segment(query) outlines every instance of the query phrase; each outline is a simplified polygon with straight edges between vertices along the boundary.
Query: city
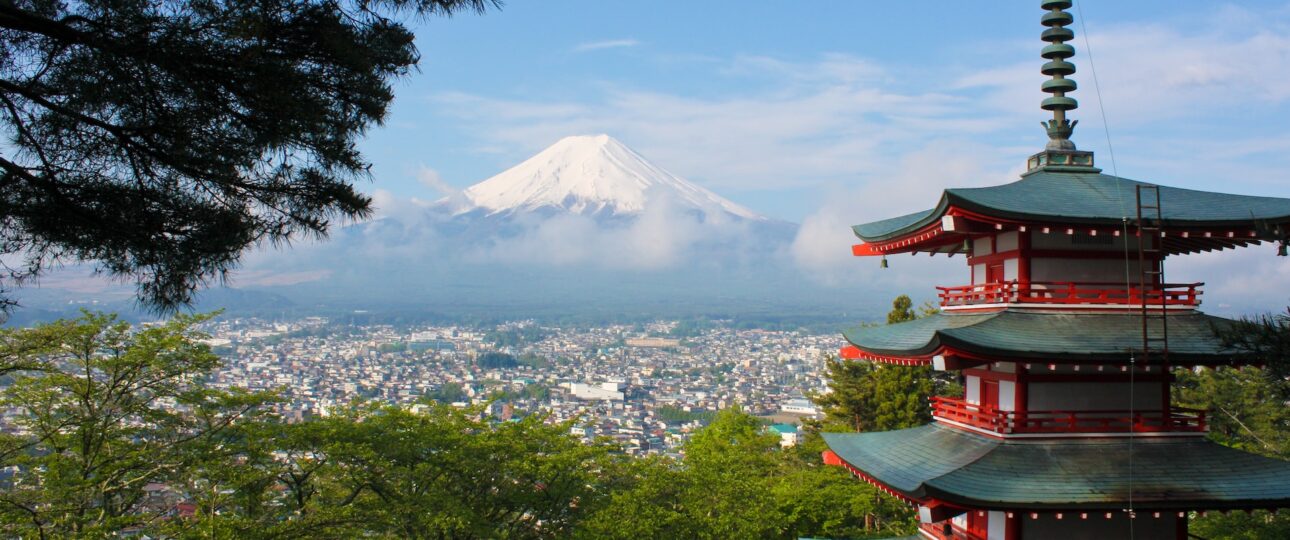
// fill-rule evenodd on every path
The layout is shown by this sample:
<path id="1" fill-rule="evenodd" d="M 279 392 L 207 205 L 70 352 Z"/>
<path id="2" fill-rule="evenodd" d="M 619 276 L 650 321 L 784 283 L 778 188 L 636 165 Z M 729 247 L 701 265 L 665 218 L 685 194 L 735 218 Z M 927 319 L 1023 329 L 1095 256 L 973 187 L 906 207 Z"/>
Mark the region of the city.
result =
<path id="1" fill-rule="evenodd" d="M 822 361 L 837 345 L 837 335 L 816 335 L 801 331 L 736 330 L 719 323 L 703 329 L 680 329 L 678 321 L 582 328 L 550 327 L 527 321 L 505 323 L 488 330 L 455 326 L 422 326 L 402 328 L 386 325 L 337 328 L 322 317 L 286 322 L 234 318 L 209 322 L 210 344 L 224 358 L 224 366 L 211 375 L 210 387 L 281 392 L 277 411 L 289 421 L 302 421 L 362 398 L 415 407 L 420 400 L 435 399 L 459 406 L 487 404 L 492 414 L 503 421 L 524 414 L 547 414 L 547 423 L 573 422 L 574 434 L 586 441 L 609 438 L 631 454 L 673 453 L 717 410 L 736 406 L 775 424 L 785 446 L 796 442 L 796 423 L 817 413 L 805 396 L 828 389 Z"/>

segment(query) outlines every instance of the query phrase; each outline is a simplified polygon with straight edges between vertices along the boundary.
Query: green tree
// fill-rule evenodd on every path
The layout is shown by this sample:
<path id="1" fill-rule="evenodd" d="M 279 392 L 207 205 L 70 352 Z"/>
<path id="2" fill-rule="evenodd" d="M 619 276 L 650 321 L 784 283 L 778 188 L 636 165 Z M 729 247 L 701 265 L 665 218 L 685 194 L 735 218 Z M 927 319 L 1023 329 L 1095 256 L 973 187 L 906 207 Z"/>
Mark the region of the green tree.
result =
<path id="1" fill-rule="evenodd" d="M 939 391 L 949 395 L 961 394 L 961 389 L 954 379 L 934 377 L 929 366 L 899 366 L 869 362 L 852 362 L 830 357 L 824 361 L 829 377 L 830 392 L 814 396 L 813 400 L 826 415 L 825 422 L 835 430 L 842 425 L 853 431 L 884 431 L 919 426 L 931 421 L 930 397 Z M 909 295 L 900 295 L 892 302 L 892 309 L 887 316 L 888 324 L 896 324 L 919 319 Z M 924 314 L 935 314 L 935 310 L 923 307 Z"/>
<path id="2" fill-rule="evenodd" d="M 587 538 L 767 538 L 782 535 L 784 518 L 771 494 L 775 477 L 779 475 L 778 437 L 767 433 L 758 419 L 737 409 L 728 409 L 719 412 L 711 424 L 693 436 L 684 448 L 685 456 L 682 462 L 650 461 L 637 470 L 637 477 L 628 488 L 617 492 L 599 513 L 590 517 L 580 532 Z"/>
<path id="3" fill-rule="evenodd" d="M 846 361 L 831 355 L 824 360 L 829 382 L 829 392 L 812 396 L 812 400 L 825 414 L 825 421 L 828 425 L 845 426 L 847 431 L 871 431 L 875 429 L 873 414 L 879 397 L 876 392 L 876 364 L 869 362 Z"/>
<path id="4" fill-rule="evenodd" d="M 59 322 L 32 329 L 0 331 L 12 382 L 0 394 L 0 405 L 20 412 L 11 420 L 17 434 L 5 436 L 0 446 L 0 465 L 16 469 L 0 499 L 0 529 L 8 537 L 105 537 L 131 527 L 147 528 L 175 509 L 172 501 L 154 500 L 144 488 L 151 483 L 184 484 L 186 476 L 199 467 L 226 469 L 234 466 L 239 426 L 254 417 L 271 396 L 208 389 L 196 381 L 220 362 L 198 339 L 202 336 L 192 328 L 206 317 L 181 316 L 166 324 L 137 330 L 111 316 L 88 313 L 79 319 Z"/>
<path id="5" fill-rule="evenodd" d="M 516 367 L 520 364 L 513 355 L 505 353 L 493 351 L 489 351 L 481 354 L 475 359 L 475 364 L 482 368 L 511 368 Z"/>
<path id="6" fill-rule="evenodd" d="M 1230 327 L 1218 331 L 1219 337 L 1228 345 L 1254 356 L 1264 367 L 1258 368 L 1249 367 L 1242 369 L 1222 368 L 1193 370 L 1181 369 L 1175 371 L 1176 378 L 1171 394 L 1175 406 L 1208 410 L 1209 438 L 1221 444 L 1280 459 L 1290 459 L 1290 408 L 1286 407 L 1290 394 L 1290 318 L 1285 313 L 1240 320 Z M 1226 515 L 1218 513 L 1193 517 L 1189 532 L 1211 540 L 1258 540 L 1290 537 L 1290 515 L 1256 511 L 1252 513 L 1233 512 Z"/>
<path id="7" fill-rule="evenodd" d="M 773 494 L 788 525 L 785 536 L 791 538 L 813 537 L 858 539 L 865 538 L 889 538 L 911 534 L 916 526 L 916 518 L 908 505 L 891 497 L 883 496 L 873 487 L 856 479 L 846 470 L 840 467 L 825 466 L 817 464 L 790 467 L 782 479 L 774 484 Z"/>
<path id="8" fill-rule="evenodd" d="M 600 509 L 587 517 L 575 531 L 575 538 L 592 540 L 609 539 L 633 540 L 650 539 L 668 540 L 678 538 L 713 538 L 713 535 L 700 535 L 696 522 L 689 517 L 692 510 L 685 501 L 693 485 L 681 464 L 671 458 L 651 456 L 622 462 L 610 482 L 612 486 L 607 499 Z"/>
<path id="9" fill-rule="evenodd" d="M 913 308 L 913 303 L 911 299 L 908 295 L 900 295 L 892 302 L 892 309 L 887 316 L 887 324 L 892 324 L 910 321 L 917 319 L 918 317 Z"/>
<path id="10" fill-rule="evenodd" d="M 680 462 L 662 458 L 639 460 L 617 473 L 611 497 L 577 529 L 581 538 L 791 538 L 822 535 L 861 538 L 910 534 L 912 515 L 907 505 L 879 497 L 876 489 L 854 479 L 845 470 L 820 464 L 818 452 L 809 458 L 800 453 L 779 450 L 778 437 L 768 432 L 758 419 L 734 408 L 720 411 L 710 425 L 695 435 L 685 447 L 685 456 Z"/>
<path id="11" fill-rule="evenodd" d="M 334 219 L 367 216 L 371 201 L 352 186 L 370 170 L 355 144 L 368 127 L 383 120 L 393 96 L 390 80 L 408 73 L 419 61 L 412 34 L 396 17 L 405 14 L 445 14 L 495 5 L 497 0 L 262 0 L 198 1 L 158 0 L 135 2 L 15 0 L 0 3 L 0 123 L 7 141 L 0 153 L 1 255 L 25 262 L 5 265 L 0 287 L 7 289 L 43 273 L 50 265 L 67 260 L 96 261 L 108 275 L 135 279 L 142 302 L 165 310 L 190 301 L 195 290 L 234 267 L 244 249 L 262 243 L 280 244 L 300 235 L 324 235 Z"/>
<path id="12" fill-rule="evenodd" d="M 875 396 L 872 413 L 873 430 L 884 431 L 921 426 L 931 421 L 930 399 L 934 391 L 931 366 L 908 366 L 880 365 L 875 368 L 873 390 Z"/>
<path id="13" fill-rule="evenodd" d="M 356 404 L 329 417 L 296 424 L 265 422 L 253 426 L 264 452 L 246 452 L 238 467 L 226 467 L 192 477 L 194 501 L 213 512 L 202 512 L 190 519 L 166 521 L 160 533 L 178 537 L 266 538 L 567 538 L 587 514 L 602 508 L 608 492 L 601 473 L 615 466 L 607 445 L 584 445 L 568 435 L 568 423 L 547 425 L 543 416 L 533 415 L 516 422 L 492 423 L 476 408 L 463 410 L 441 405 L 408 408 L 377 404 Z"/>
<path id="14" fill-rule="evenodd" d="M 929 401 L 935 387 L 930 366 L 899 366 L 841 360 L 830 356 L 825 360 L 829 378 L 829 392 L 813 396 L 813 400 L 825 414 L 826 425 L 846 426 L 846 431 L 884 431 L 914 427 L 925 424 L 931 420 Z"/>
<path id="15" fill-rule="evenodd" d="M 1290 309 L 1283 313 L 1266 315 L 1238 320 L 1231 327 L 1218 332 L 1219 336 L 1227 345 L 1254 356 L 1263 367 L 1262 372 L 1271 390 L 1277 392 L 1282 399 L 1290 401 Z"/>
<path id="16" fill-rule="evenodd" d="M 737 408 L 721 410 L 706 428 L 693 435 L 684 447 L 687 481 L 690 486 L 682 500 L 699 537 L 716 538 L 764 538 L 776 535 L 783 528 L 783 518 L 769 493 L 773 484 L 771 480 L 778 474 L 779 457 L 777 453 L 779 437 L 769 433 L 758 419 Z"/>
<path id="17" fill-rule="evenodd" d="M 355 514 L 363 516 L 363 535 L 409 538 L 557 538 L 567 536 L 585 513 L 598 508 L 599 483 L 596 474 L 609 449 L 596 445 L 583 445 L 568 435 L 568 424 L 547 425 L 541 415 L 531 415 L 517 422 L 490 423 L 475 410 L 463 411 L 440 405 L 418 412 L 391 406 L 359 408 L 330 420 L 338 425 L 334 436 L 321 450 L 331 461 L 317 482 L 322 490 L 332 489 L 326 506 L 353 505 Z"/>
<path id="18" fill-rule="evenodd" d="M 468 401 L 469 397 L 462 385 L 453 383 L 445 383 L 431 393 L 426 394 L 426 397 L 442 404 L 450 404 L 456 402 Z"/>

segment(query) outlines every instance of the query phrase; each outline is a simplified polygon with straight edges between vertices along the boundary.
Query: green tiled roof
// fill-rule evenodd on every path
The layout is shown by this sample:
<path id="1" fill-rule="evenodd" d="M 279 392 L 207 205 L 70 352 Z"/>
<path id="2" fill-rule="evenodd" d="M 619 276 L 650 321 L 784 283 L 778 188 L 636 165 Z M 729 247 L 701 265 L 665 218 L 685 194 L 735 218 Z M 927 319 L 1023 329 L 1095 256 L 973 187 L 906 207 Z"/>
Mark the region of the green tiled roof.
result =
<path id="1" fill-rule="evenodd" d="M 960 314 L 944 312 L 924 318 L 897 324 L 856 328 L 844 331 L 845 339 L 862 350 L 879 356 L 919 356 L 931 354 L 944 345 L 970 352 L 1022 359 L 1081 361 L 1125 361 L 1129 351 L 1142 349 L 1141 316 L 1138 312 L 1109 313 L 1034 312 L 1009 309 L 990 313 Z M 1223 346 L 1213 330 L 1233 324 L 1230 320 L 1193 311 L 1169 315 L 1168 323 L 1170 359 L 1176 363 L 1219 364 L 1227 363 L 1242 356 L 1238 351 Z"/>
<path id="2" fill-rule="evenodd" d="M 1142 509 L 1206 509 L 1290 507 L 1290 463 L 1231 449 L 1200 438 L 1147 438 L 1071 439 L 1040 441 L 1000 441 L 933 424 L 899 431 L 867 433 L 823 433 L 826 443 L 844 461 L 892 488 L 916 499 L 933 498 L 973 507 L 991 509 L 1124 509 L 1131 485 L 1135 506 Z"/>
<path id="3" fill-rule="evenodd" d="M 945 190 L 937 207 L 930 210 L 855 226 L 853 231 L 864 241 L 882 241 L 913 231 L 939 220 L 950 205 L 1001 218 L 1061 223 L 1119 225 L 1122 218 L 1135 214 L 1135 186 L 1142 182 L 1104 174 L 1041 171 L 1026 176 L 1014 183 L 982 188 L 961 188 Z M 1290 199 L 1226 194 L 1160 186 L 1163 219 L 1169 226 L 1249 226 L 1253 221 L 1290 222 Z"/>

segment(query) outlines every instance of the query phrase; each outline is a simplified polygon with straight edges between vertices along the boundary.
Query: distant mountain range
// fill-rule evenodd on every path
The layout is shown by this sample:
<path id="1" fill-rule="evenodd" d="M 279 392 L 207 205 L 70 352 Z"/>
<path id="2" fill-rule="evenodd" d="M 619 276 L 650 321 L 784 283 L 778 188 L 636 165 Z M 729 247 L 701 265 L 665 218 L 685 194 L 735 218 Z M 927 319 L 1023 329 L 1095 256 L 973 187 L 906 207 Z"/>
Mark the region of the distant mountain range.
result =
<path id="1" fill-rule="evenodd" d="M 250 254 L 232 280 L 233 291 L 216 289 L 204 295 L 198 309 L 227 308 L 230 312 L 389 311 L 525 316 L 598 313 L 605 315 L 719 315 L 841 312 L 851 308 L 836 291 L 813 284 L 793 265 L 788 249 L 798 231 L 796 224 L 765 217 L 647 161 L 643 156 L 608 135 L 568 136 L 510 169 L 433 203 L 383 210 L 380 218 L 336 230 L 327 241 L 301 244 L 285 250 Z M 85 304 L 84 289 L 74 293 L 41 292 L 36 312 L 58 311 Z M 118 286 L 111 307 L 121 305 Z"/>

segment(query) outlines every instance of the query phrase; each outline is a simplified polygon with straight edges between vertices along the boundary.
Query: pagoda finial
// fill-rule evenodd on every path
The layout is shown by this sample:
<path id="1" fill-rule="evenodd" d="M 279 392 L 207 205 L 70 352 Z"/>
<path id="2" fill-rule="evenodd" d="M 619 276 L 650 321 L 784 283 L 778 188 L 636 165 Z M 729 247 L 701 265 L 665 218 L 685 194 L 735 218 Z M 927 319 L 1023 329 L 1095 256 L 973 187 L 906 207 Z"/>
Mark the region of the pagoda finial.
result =
<path id="1" fill-rule="evenodd" d="M 1066 111 L 1075 109 L 1079 106 L 1076 100 L 1065 95 L 1077 88 L 1076 82 L 1065 77 L 1076 72 L 1075 65 L 1065 60 L 1075 55 L 1074 47 L 1066 43 L 1074 38 L 1074 32 L 1065 27 L 1073 22 L 1073 16 L 1065 10 L 1072 6 L 1072 0 L 1041 0 L 1041 7 L 1048 11 L 1041 17 L 1041 23 L 1048 28 L 1042 33 L 1041 38 L 1049 44 L 1042 49 L 1041 56 L 1048 60 L 1041 68 L 1041 73 L 1053 77 L 1042 84 L 1042 90 L 1053 95 L 1042 101 L 1041 108 L 1053 112 L 1053 119 L 1044 124 L 1050 140 L 1046 147 L 1050 150 L 1075 150 L 1076 148 L 1070 137 L 1077 122 L 1066 119 Z"/>
<path id="2" fill-rule="evenodd" d="M 1078 150 L 1070 138 L 1077 122 L 1066 118 L 1066 112 L 1078 108 L 1078 102 L 1065 94 L 1078 88 L 1075 81 L 1066 77 L 1075 73 L 1076 67 L 1066 60 L 1075 55 L 1075 48 L 1065 42 L 1075 39 L 1073 31 L 1065 27 L 1073 23 L 1073 16 L 1065 10 L 1072 7 L 1072 0 L 1041 0 L 1041 6 L 1046 12 L 1041 19 L 1041 23 L 1048 28 L 1042 32 L 1041 38 L 1048 43 L 1041 51 L 1041 56 L 1048 60 L 1040 70 L 1044 74 L 1052 77 L 1040 86 L 1043 91 L 1053 95 L 1042 101 L 1041 108 L 1053 113 L 1053 119 L 1041 123 L 1045 128 L 1050 139 L 1044 150 L 1030 157 L 1027 164 L 1027 175 L 1042 171 L 1076 173 L 1094 173 L 1101 171 L 1094 166 L 1093 152 Z"/>

